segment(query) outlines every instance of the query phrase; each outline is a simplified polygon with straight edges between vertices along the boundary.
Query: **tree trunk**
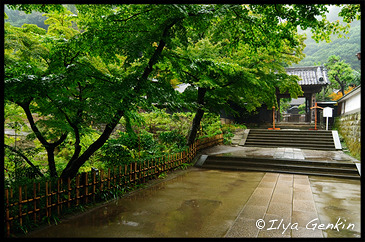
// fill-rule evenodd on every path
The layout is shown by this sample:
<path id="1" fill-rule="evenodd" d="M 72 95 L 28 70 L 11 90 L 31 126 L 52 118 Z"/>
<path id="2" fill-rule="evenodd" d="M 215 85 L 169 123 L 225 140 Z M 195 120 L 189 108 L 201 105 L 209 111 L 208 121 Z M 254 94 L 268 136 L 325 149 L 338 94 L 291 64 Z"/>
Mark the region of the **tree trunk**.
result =
<path id="1" fill-rule="evenodd" d="M 204 109 L 203 111 L 204 104 L 204 100 L 205 94 L 207 90 L 206 88 L 202 88 L 198 87 L 198 96 L 197 100 L 198 104 L 198 108 L 196 112 L 196 114 L 193 120 L 192 126 L 189 133 L 187 144 L 189 146 L 194 143 L 197 133 L 199 129 L 202 118 L 204 114 Z"/>
<path id="2" fill-rule="evenodd" d="M 22 107 L 26 115 L 32 130 L 35 134 L 37 138 L 45 148 L 47 152 L 48 159 L 48 163 L 50 175 L 52 177 L 58 177 L 57 172 L 55 164 L 54 156 L 54 152 L 55 148 L 61 144 L 67 137 L 68 133 L 67 132 L 62 135 L 58 141 L 51 143 L 48 142 L 42 134 L 36 125 L 31 112 L 30 109 L 30 101 L 29 101 L 21 103 L 17 103 L 18 105 Z"/>
<path id="3" fill-rule="evenodd" d="M 344 97 L 345 94 L 345 86 L 342 82 L 340 85 L 342 94 L 343 94 Z"/>
<path id="4" fill-rule="evenodd" d="M 55 147 L 51 146 L 50 146 L 46 147 L 46 148 L 48 159 L 48 163 L 50 175 L 52 177 L 58 177 L 57 171 L 56 169 L 54 157 L 54 153 Z"/>
<path id="5" fill-rule="evenodd" d="M 336 74 L 335 77 L 334 77 L 336 81 L 337 81 L 340 86 L 341 91 L 344 97 L 345 94 L 345 91 L 346 83 L 341 81 L 340 79 Z"/>
<path id="6" fill-rule="evenodd" d="M 88 148 L 83 154 L 76 159 L 72 161 L 70 161 L 66 168 L 62 171 L 61 178 L 64 179 L 71 178 L 75 177 L 79 169 L 90 157 L 96 151 L 106 142 L 115 127 L 118 123 L 121 117 L 124 116 L 124 111 L 119 110 L 111 123 L 108 124 L 104 130 L 101 136 L 91 145 Z M 147 79 L 150 73 L 152 72 L 153 68 L 162 52 L 166 44 L 165 40 L 164 40 L 167 36 L 169 31 L 180 19 L 175 19 L 172 23 L 166 26 L 163 32 L 162 37 L 157 48 L 150 59 L 147 66 L 142 74 L 141 79 L 137 84 L 136 88 L 134 90 L 134 94 L 137 96 L 142 88 L 143 84 Z M 130 123 L 126 125 L 128 129 L 132 128 L 128 126 Z M 130 103 L 127 99 L 125 103 Z"/>
<path id="7" fill-rule="evenodd" d="M 119 121 L 124 114 L 123 110 L 119 110 L 113 118 L 113 120 L 108 124 L 106 126 L 102 134 L 101 135 L 95 142 L 91 144 L 85 152 L 76 159 L 70 162 L 67 166 L 63 171 L 60 177 L 63 179 L 67 179 L 68 177 L 72 178 L 75 177 L 80 167 L 106 142 L 114 129 L 119 122 Z"/>

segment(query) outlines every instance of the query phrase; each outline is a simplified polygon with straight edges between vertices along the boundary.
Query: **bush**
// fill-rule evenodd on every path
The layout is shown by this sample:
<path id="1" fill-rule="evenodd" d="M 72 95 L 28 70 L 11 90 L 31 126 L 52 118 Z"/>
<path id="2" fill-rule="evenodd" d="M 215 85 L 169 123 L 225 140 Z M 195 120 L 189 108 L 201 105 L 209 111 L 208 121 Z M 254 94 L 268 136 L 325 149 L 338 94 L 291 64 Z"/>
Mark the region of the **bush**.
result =
<path id="1" fill-rule="evenodd" d="M 183 148 L 185 146 L 186 142 L 186 138 L 176 130 L 171 130 L 173 131 L 166 131 L 162 132 L 159 134 L 159 138 L 160 142 L 167 144 L 177 144 L 175 145 L 179 148 Z"/>
<path id="2" fill-rule="evenodd" d="M 199 134 L 200 137 L 212 137 L 219 134 L 222 134 L 222 125 L 220 120 L 220 116 L 216 114 L 210 113 L 205 113 L 201 122 L 201 130 Z"/>
<path id="3" fill-rule="evenodd" d="M 102 153 L 101 159 L 105 162 L 107 166 L 115 166 L 125 164 L 132 162 L 137 161 L 141 158 L 151 158 L 156 155 L 159 151 L 157 143 L 154 139 L 153 135 L 143 130 L 140 134 L 121 132 L 118 138 L 114 139 L 110 139 L 105 143 L 101 149 Z"/>

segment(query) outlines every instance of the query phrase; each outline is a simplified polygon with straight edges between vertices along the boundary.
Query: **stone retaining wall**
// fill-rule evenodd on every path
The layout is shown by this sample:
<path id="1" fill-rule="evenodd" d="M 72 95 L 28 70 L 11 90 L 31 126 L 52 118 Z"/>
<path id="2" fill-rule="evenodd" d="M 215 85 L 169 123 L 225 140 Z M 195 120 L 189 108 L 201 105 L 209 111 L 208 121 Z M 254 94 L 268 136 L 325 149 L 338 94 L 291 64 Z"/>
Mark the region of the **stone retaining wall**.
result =
<path id="1" fill-rule="evenodd" d="M 338 131 L 341 136 L 343 137 L 346 144 L 351 153 L 351 154 L 359 159 L 361 156 L 361 112 L 355 112 L 357 113 L 352 113 L 347 115 L 343 115 L 335 118 L 335 127 Z"/>

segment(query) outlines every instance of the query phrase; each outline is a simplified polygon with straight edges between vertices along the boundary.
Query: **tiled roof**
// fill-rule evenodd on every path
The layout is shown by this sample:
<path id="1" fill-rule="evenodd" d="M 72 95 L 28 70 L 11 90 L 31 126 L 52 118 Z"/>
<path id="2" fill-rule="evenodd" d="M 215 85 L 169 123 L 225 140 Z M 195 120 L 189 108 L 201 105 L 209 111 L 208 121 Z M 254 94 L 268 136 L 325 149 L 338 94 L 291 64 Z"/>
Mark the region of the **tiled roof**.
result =
<path id="1" fill-rule="evenodd" d="M 327 72 L 323 66 L 311 66 L 309 67 L 294 67 L 286 68 L 287 74 L 292 75 L 296 75 L 300 77 L 302 79 L 297 83 L 302 86 L 307 85 L 327 85 L 330 83 L 328 79 Z"/>

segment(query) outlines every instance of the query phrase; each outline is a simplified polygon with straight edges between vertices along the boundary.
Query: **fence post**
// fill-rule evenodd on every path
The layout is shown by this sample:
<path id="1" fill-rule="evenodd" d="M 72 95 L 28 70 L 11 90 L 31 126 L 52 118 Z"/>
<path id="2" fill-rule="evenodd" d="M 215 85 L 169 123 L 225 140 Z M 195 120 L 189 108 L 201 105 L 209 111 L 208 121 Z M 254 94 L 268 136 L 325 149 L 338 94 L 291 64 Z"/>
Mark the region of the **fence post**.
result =
<path id="1" fill-rule="evenodd" d="M 142 173 L 143 182 L 144 184 L 146 180 L 145 176 L 146 178 L 146 163 L 144 159 L 143 164 L 142 168 L 143 166 Z"/>
<path id="2" fill-rule="evenodd" d="M 33 204 L 34 208 L 34 222 L 37 223 L 37 210 L 38 212 L 37 205 L 37 197 L 36 193 L 37 195 L 36 188 L 36 183 L 33 183 L 33 202 L 34 206 Z"/>
<path id="3" fill-rule="evenodd" d="M 136 185 L 138 181 L 138 171 L 137 162 L 132 163 L 135 165 L 133 165 L 134 169 L 134 185 Z"/>
<path id="4" fill-rule="evenodd" d="M 76 198 L 76 206 L 80 205 L 79 204 L 79 191 L 80 193 L 79 189 L 79 187 L 80 181 L 79 183 L 80 177 L 80 176 L 78 173 L 76 176 L 75 182 Z"/>
<path id="5" fill-rule="evenodd" d="M 68 197 L 68 208 L 70 208 L 71 204 L 71 199 L 72 201 L 71 196 L 71 180 L 69 176 L 67 179 L 67 183 Z"/>
<path id="6" fill-rule="evenodd" d="M 93 202 L 95 202 L 96 185 L 96 170 L 93 169 L 92 172 L 92 190 Z"/>
<path id="7" fill-rule="evenodd" d="M 6 218 L 5 216 L 6 227 L 7 237 L 11 236 L 10 235 L 10 223 L 9 206 L 9 191 L 7 188 L 5 191 L 6 205 L 5 214 Z"/>
<path id="8" fill-rule="evenodd" d="M 129 168 L 129 173 L 128 171 L 129 177 L 129 183 L 133 182 L 132 181 L 132 163 L 130 163 Z"/>
<path id="9" fill-rule="evenodd" d="M 118 168 L 119 169 L 118 172 L 118 183 L 117 181 L 118 186 L 121 186 L 122 184 L 122 167 L 120 164 Z"/>
<path id="10" fill-rule="evenodd" d="M 103 191 L 103 184 L 104 180 L 103 182 L 104 171 L 102 169 L 100 172 L 100 191 Z"/>
<path id="11" fill-rule="evenodd" d="M 123 184 L 123 185 L 127 184 L 126 179 L 127 175 L 127 171 L 128 167 L 126 163 L 124 166 Z"/>
<path id="12" fill-rule="evenodd" d="M 18 204 L 19 212 L 19 221 L 21 227 L 22 225 L 22 188 L 23 187 L 19 186 L 19 200 Z"/>
<path id="13" fill-rule="evenodd" d="M 82 175 L 83 173 L 84 181 L 84 194 L 85 198 L 84 201 L 86 205 L 88 202 L 88 194 L 89 196 L 88 189 L 88 184 L 89 186 L 88 179 L 88 172 L 83 172 Z"/>
<path id="14" fill-rule="evenodd" d="M 61 213 L 62 208 L 62 204 L 60 200 L 60 196 L 61 192 L 60 185 L 62 184 L 60 184 L 62 181 L 62 179 L 58 179 L 57 182 L 57 211 L 59 216 Z"/>
<path id="15" fill-rule="evenodd" d="M 110 189 L 110 178 L 111 180 L 110 175 L 110 168 L 108 168 L 107 182 L 107 187 L 109 191 Z"/>
<path id="16" fill-rule="evenodd" d="M 48 181 L 46 181 L 45 186 L 45 193 L 46 207 L 46 217 L 49 217 L 48 204 Z"/>

